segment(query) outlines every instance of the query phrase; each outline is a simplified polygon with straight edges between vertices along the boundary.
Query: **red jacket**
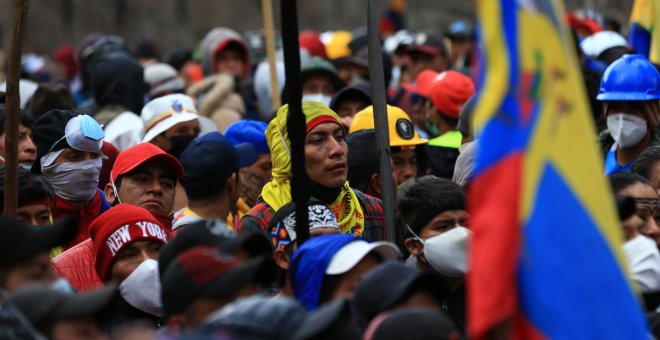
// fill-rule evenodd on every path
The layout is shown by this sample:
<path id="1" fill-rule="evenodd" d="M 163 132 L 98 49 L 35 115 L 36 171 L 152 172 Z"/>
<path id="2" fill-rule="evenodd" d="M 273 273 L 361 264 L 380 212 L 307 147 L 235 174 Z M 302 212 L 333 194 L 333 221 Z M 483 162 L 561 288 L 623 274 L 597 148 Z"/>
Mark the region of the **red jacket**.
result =
<path id="1" fill-rule="evenodd" d="M 89 227 L 94 219 L 110 207 L 103 194 L 98 189 L 97 192 L 89 203 L 85 205 L 74 205 L 66 201 L 59 197 L 56 197 L 55 203 L 55 207 L 53 211 L 53 218 L 58 219 L 64 217 L 71 217 L 77 220 L 78 231 L 73 240 L 68 243 L 64 244 L 63 249 L 66 250 L 89 238 Z"/>
<path id="2" fill-rule="evenodd" d="M 91 238 L 87 239 L 60 254 L 51 261 L 54 268 L 61 276 L 68 280 L 71 285 L 78 291 L 83 292 L 94 290 L 103 286 L 103 282 L 98 276 L 95 269 L 95 261 L 93 245 Z"/>

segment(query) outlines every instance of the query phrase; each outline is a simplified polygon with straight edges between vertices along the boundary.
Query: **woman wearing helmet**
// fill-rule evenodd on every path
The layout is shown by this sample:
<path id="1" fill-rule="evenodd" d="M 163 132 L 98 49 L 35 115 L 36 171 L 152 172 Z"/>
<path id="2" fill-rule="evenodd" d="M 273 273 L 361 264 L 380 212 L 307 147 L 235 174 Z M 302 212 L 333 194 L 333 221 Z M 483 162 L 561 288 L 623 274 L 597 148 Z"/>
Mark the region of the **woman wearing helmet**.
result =
<path id="1" fill-rule="evenodd" d="M 660 74 L 655 67 L 644 56 L 633 54 L 626 54 L 609 66 L 604 73 L 597 99 L 603 102 L 603 109 L 607 122 L 607 129 L 599 137 L 605 161 L 605 175 L 623 171 L 630 171 L 632 164 L 647 147 L 660 144 L 660 134 L 657 128 L 660 116 Z"/>
<path id="2" fill-rule="evenodd" d="M 350 187 L 347 180 L 348 168 L 347 160 L 348 148 L 345 138 L 345 132 L 341 120 L 334 111 L 321 102 L 309 100 L 302 102 L 302 109 L 306 122 L 306 136 L 304 142 L 306 171 L 310 179 L 312 196 L 330 206 L 339 224 L 342 233 L 366 237 L 374 241 L 384 239 L 383 216 L 380 200 L 362 193 Z M 271 152 L 272 164 L 272 180 L 265 185 L 255 207 L 250 210 L 242 217 L 237 228 L 238 232 L 260 228 L 266 231 L 274 213 L 286 204 L 292 201 L 290 180 L 291 172 L 291 143 L 288 137 L 287 124 L 288 105 L 284 105 L 278 111 L 275 118 L 270 122 L 266 132 L 266 139 Z"/>

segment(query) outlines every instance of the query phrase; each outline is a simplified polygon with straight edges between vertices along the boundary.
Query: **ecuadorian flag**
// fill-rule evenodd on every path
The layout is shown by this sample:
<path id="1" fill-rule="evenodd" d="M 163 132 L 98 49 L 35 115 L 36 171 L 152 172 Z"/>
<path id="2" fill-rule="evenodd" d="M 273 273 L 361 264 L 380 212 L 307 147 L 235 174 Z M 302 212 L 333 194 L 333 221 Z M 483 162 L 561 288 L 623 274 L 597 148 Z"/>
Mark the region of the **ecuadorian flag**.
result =
<path id="1" fill-rule="evenodd" d="M 629 41 L 631 45 L 637 53 L 644 55 L 652 62 L 656 63 L 660 63 L 660 32 L 657 31 L 660 30 L 660 1 L 656 0 L 635 0 L 630 19 L 631 24 L 630 29 Z"/>
<path id="2" fill-rule="evenodd" d="M 479 96 L 474 117 L 479 146 L 474 180 L 469 191 L 471 219 L 473 231 L 471 271 L 468 277 L 468 316 L 470 337 L 481 338 L 489 331 L 504 332 L 513 338 L 536 339 L 646 339 L 646 327 L 641 306 L 629 282 L 621 247 L 622 237 L 611 193 L 602 172 L 602 163 L 598 156 L 595 133 L 572 44 L 561 20 L 565 17 L 559 0 L 477 0 L 482 70 L 478 80 Z"/>

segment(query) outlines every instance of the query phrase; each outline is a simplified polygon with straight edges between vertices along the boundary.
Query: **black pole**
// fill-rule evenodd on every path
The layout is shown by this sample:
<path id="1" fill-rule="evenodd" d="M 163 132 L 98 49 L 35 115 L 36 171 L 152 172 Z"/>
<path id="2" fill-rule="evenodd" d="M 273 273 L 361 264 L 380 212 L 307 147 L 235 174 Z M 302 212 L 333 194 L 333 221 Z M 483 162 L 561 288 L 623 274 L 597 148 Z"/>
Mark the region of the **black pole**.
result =
<path id="1" fill-rule="evenodd" d="M 296 0 L 281 0 L 281 21 L 285 68 L 288 109 L 287 126 L 288 136 L 291 143 L 291 152 L 292 170 L 291 187 L 292 197 L 296 207 L 296 240 L 299 246 L 309 239 L 308 216 L 308 201 L 310 196 L 309 181 L 305 168 L 304 142 L 306 133 L 306 126 L 305 117 L 302 111 L 302 87 L 300 73 L 301 68 L 298 38 L 298 28 Z"/>
<path id="2" fill-rule="evenodd" d="M 373 100 L 374 123 L 375 129 L 376 142 L 379 158 L 380 180 L 385 227 L 387 239 L 388 240 L 396 243 L 394 197 L 391 165 L 388 121 L 386 108 L 387 102 L 382 57 L 381 44 L 378 29 L 373 0 L 368 0 L 368 21 L 367 25 L 368 33 L 368 47 L 369 69 L 371 84 L 371 92 Z"/>

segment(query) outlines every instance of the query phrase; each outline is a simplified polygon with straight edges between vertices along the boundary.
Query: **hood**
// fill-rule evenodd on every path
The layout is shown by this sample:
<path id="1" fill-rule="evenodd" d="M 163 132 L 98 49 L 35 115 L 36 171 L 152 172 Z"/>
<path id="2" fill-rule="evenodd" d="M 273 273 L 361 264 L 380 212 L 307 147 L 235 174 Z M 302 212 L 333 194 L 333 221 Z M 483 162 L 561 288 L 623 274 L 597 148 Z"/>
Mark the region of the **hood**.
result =
<path id="1" fill-rule="evenodd" d="M 319 303 L 320 295 L 327 269 L 333 256 L 343 247 L 348 243 L 361 239 L 355 236 L 344 234 L 336 234 L 334 235 L 326 235 L 310 239 L 306 242 L 294 253 L 290 263 L 289 274 L 291 281 L 294 294 L 297 300 L 310 311 L 316 309 Z"/>
<path id="2" fill-rule="evenodd" d="M 205 77 L 214 74 L 215 57 L 217 53 L 221 51 L 231 42 L 238 42 L 244 50 L 245 54 L 245 64 L 243 77 L 247 77 L 249 69 L 249 52 L 243 39 L 238 33 L 228 28 L 220 27 L 211 30 L 204 38 L 201 43 L 201 60 L 202 70 Z"/>
<path id="3" fill-rule="evenodd" d="M 143 69 L 137 61 L 129 55 L 122 53 L 112 53 L 97 60 L 93 61 L 92 70 L 90 74 L 92 91 L 96 102 L 100 108 L 109 104 L 115 104 L 120 105 L 127 110 L 138 114 L 141 112 L 144 102 L 144 92 Z"/>

